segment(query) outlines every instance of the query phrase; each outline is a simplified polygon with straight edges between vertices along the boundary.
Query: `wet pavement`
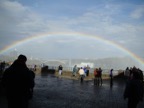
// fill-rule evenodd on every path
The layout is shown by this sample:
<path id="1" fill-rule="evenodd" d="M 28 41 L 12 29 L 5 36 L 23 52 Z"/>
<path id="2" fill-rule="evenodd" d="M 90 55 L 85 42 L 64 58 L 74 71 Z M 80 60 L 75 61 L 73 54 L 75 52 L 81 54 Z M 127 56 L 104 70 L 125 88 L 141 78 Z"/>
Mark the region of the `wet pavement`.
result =
<path id="1" fill-rule="evenodd" d="M 123 80 L 114 80 L 113 86 L 111 89 L 109 82 L 109 80 L 104 80 L 102 86 L 98 86 L 94 85 L 92 80 L 86 81 L 85 79 L 83 83 L 82 82 L 81 84 L 79 80 L 75 80 L 63 78 L 59 78 L 52 75 L 37 75 L 35 79 L 36 85 L 35 84 L 33 99 L 32 98 L 29 102 L 29 108 L 127 108 L 127 100 L 124 100 L 123 97 L 123 93 L 125 86 L 125 81 Z M 1 94 L 0 101 L 0 108 L 7 108 L 7 102 L 5 97 L 4 94 Z M 138 106 L 138 108 L 144 108 L 144 102 L 140 102 Z"/>

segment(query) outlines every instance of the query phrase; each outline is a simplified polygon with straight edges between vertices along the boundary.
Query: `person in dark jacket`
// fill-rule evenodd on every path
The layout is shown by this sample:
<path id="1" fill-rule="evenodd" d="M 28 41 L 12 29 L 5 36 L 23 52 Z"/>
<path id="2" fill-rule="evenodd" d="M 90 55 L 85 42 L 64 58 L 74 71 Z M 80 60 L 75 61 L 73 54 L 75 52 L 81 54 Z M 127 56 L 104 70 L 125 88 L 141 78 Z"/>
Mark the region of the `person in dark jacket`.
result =
<path id="1" fill-rule="evenodd" d="M 35 73 L 34 72 L 30 70 L 32 80 L 30 88 L 29 97 L 29 99 L 32 99 L 33 95 L 33 93 L 34 89 L 33 91 L 35 84 L 35 80 L 34 82 L 35 78 Z"/>
<path id="2" fill-rule="evenodd" d="M 59 75 L 62 75 L 62 71 L 63 69 L 62 65 L 59 65 L 58 69 Z"/>
<path id="3" fill-rule="evenodd" d="M 8 103 L 8 108 L 28 108 L 28 102 L 29 98 L 30 90 L 32 87 L 34 83 L 31 72 L 30 71 L 27 67 L 26 64 L 27 59 L 26 56 L 22 55 L 20 55 L 19 54 L 18 59 L 15 60 L 11 66 L 7 69 L 5 71 L 2 78 L 2 83 L 5 89 L 7 97 Z"/>
<path id="4" fill-rule="evenodd" d="M 102 77 L 102 70 L 100 66 L 98 72 L 99 76 L 99 80 L 101 84 L 101 87 L 103 82 Z"/>
<path id="5" fill-rule="evenodd" d="M 136 108 L 139 102 L 143 100 L 143 84 L 141 80 L 139 78 L 139 73 L 137 71 L 133 71 L 132 73 L 132 77 L 131 78 L 126 85 L 126 87 L 124 93 L 124 99 L 128 98 L 128 108 Z"/>
<path id="6" fill-rule="evenodd" d="M 113 85 L 113 69 L 111 69 L 110 72 L 109 77 L 110 75 L 110 87 L 114 86 Z"/>

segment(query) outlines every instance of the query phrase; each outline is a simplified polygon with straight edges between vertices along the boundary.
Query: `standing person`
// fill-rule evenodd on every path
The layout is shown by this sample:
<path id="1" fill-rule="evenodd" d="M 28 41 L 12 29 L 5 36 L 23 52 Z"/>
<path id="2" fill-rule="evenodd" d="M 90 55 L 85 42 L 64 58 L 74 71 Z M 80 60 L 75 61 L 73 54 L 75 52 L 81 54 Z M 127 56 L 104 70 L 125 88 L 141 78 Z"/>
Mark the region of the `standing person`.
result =
<path id="1" fill-rule="evenodd" d="M 76 76 L 77 69 L 77 65 L 76 64 L 73 68 L 73 71 L 72 76 Z"/>
<path id="2" fill-rule="evenodd" d="M 4 60 L 1 64 L 0 69 L 1 67 L 0 71 L 1 70 L 2 73 L 5 69 L 5 66 L 6 64 Z"/>
<path id="3" fill-rule="evenodd" d="M 128 78 L 129 78 L 130 74 L 130 72 L 129 67 L 127 67 L 124 72 L 124 76 Z"/>
<path id="4" fill-rule="evenodd" d="M 88 64 L 87 66 L 87 76 L 89 76 L 89 72 L 90 68 Z"/>
<path id="5" fill-rule="evenodd" d="M 143 71 L 142 70 L 138 68 L 137 70 L 139 74 L 139 78 L 143 83 Z"/>
<path id="6" fill-rule="evenodd" d="M 79 69 L 79 73 L 81 82 L 83 82 L 83 81 L 85 74 L 84 69 L 82 67 Z"/>
<path id="7" fill-rule="evenodd" d="M 94 69 L 94 74 L 93 72 L 94 76 L 94 85 L 96 85 L 96 76 L 97 72 L 96 74 L 96 69 Z"/>
<path id="8" fill-rule="evenodd" d="M 7 69 L 5 71 L 3 75 L 2 82 L 3 85 L 5 89 L 7 97 L 8 103 L 8 108 L 28 108 L 28 103 L 30 91 L 30 89 L 33 85 L 33 79 L 30 71 L 26 65 L 27 57 L 23 55 L 19 55 L 17 60 L 15 60 L 13 64 Z"/>
<path id="9" fill-rule="evenodd" d="M 87 70 L 86 65 L 83 69 L 85 74 L 86 77 L 87 75 Z"/>
<path id="10" fill-rule="evenodd" d="M 29 95 L 29 99 L 32 99 L 33 95 L 33 91 L 35 84 L 35 80 L 34 82 L 35 78 L 35 73 L 34 72 L 30 70 L 32 81 L 32 83 L 30 89 Z"/>
<path id="11" fill-rule="evenodd" d="M 110 72 L 109 76 L 110 74 L 110 85 L 112 88 L 113 84 L 113 69 L 111 69 Z"/>
<path id="12" fill-rule="evenodd" d="M 62 65 L 59 65 L 58 69 L 59 75 L 62 75 L 62 71 L 63 69 Z"/>
<path id="13" fill-rule="evenodd" d="M 101 85 L 102 85 L 103 81 L 102 80 L 102 71 L 101 66 L 98 71 L 99 75 L 99 77 Z"/>
<path id="14" fill-rule="evenodd" d="M 97 79 L 98 75 L 98 69 L 97 67 L 94 71 L 94 85 L 97 85 L 98 83 L 98 77 Z"/>
<path id="15" fill-rule="evenodd" d="M 132 76 L 130 80 L 129 78 L 128 84 L 127 82 L 126 87 L 124 93 L 124 99 L 128 98 L 128 108 L 137 108 L 138 103 L 143 100 L 143 84 L 141 80 L 139 78 L 139 73 L 135 71 L 133 73 L 132 71 Z"/>

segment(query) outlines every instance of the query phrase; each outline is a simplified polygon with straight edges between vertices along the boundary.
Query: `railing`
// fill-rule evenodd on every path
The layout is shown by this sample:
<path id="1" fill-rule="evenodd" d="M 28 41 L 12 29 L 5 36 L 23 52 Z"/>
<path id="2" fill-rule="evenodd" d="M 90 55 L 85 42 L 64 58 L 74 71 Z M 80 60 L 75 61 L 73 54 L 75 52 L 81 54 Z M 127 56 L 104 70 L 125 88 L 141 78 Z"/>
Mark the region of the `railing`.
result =
<path id="1" fill-rule="evenodd" d="M 63 67 L 63 71 L 71 72 L 73 69 L 73 67 Z M 102 69 L 102 73 L 105 74 L 109 74 L 109 73 L 111 69 Z M 123 71 L 125 70 L 113 70 L 113 74 L 116 75 L 118 75 L 118 73 Z M 58 67 L 56 66 L 48 66 L 48 69 L 51 69 L 58 70 Z M 95 68 L 90 68 L 89 72 L 92 73 L 93 73 Z"/>

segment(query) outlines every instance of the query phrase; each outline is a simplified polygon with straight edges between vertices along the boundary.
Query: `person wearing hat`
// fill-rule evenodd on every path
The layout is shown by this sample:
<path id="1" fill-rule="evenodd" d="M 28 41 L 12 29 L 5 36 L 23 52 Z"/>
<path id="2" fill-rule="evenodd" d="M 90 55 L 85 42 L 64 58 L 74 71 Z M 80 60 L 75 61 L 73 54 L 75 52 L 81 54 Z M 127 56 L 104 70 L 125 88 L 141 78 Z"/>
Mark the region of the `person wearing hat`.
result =
<path id="1" fill-rule="evenodd" d="M 3 75 L 2 79 L 2 83 L 6 92 L 6 94 L 8 102 L 8 108 L 28 108 L 28 104 L 30 88 L 33 87 L 34 81 L 33 79 L 30 71 L 26 65 L 26 63 L 27 59 L 25 55 L 19 55 L 18 57 L 8 69 L 6 69 Z"/>

